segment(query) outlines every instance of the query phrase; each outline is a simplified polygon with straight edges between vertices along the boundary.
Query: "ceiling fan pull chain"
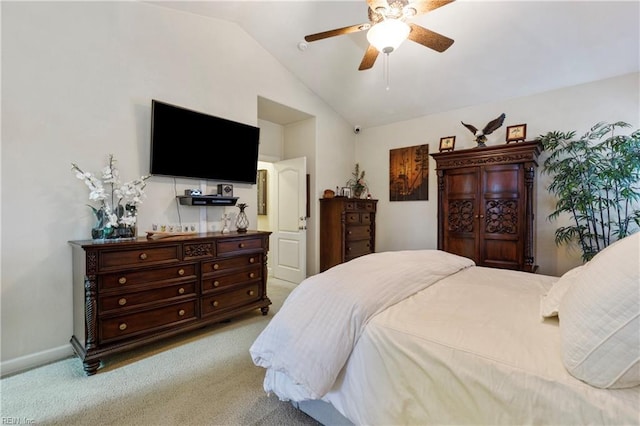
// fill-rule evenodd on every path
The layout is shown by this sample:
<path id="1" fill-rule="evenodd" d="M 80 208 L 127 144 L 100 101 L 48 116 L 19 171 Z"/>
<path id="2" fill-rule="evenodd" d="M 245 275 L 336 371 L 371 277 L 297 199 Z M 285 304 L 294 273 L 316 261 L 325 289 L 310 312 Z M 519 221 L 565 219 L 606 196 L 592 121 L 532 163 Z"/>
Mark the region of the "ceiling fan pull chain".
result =
<path id="1" fill-rule="evenodd" d="M 384 62 L 384 76 L 386 84 L 386 90 L 389 91 L 390 89 L 390 81 L 389 60 L 389 53 L 385 53 L 383 60 Z"/>

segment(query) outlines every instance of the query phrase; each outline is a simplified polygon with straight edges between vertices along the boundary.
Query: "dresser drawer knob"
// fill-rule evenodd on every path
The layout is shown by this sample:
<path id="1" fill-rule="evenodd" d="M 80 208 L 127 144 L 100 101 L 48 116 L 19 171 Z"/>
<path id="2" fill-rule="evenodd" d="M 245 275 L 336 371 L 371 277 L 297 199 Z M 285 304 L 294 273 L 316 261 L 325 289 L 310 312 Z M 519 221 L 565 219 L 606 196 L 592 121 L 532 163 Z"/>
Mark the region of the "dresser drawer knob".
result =
<path id="1" fill-rule="evenodd" d="M 250 296 L 254 296 L 255 293 L 254 290 L 250 290 L 246 293 Z"/>
<path id="2" fill-rule="evenodd" d="M 180 316 L 184 316 L 185 314 L 185 310 L 182 309 L 178 311 L 178 315 Z"/>
<path id="3" fill-rule="evenodd" d="M 256 261 L 255 258 L 251 257 L 249 260 L 249 263 L 253 264 Z"/>
<path id="4" fill-rule="evenodd" d="M 185 293 L 185 289 L 183 288 L 179 288 L 178 292 L 179 294 L 183 294 Z"/>
<path id="5" fill-rule="evenodd" d="M 127 325 L 126 323 L 122 323 L 120 324 L 119 325 L 119 330 L 123 331 L 127 329 Z"/>
<path id="6" fill-rule="evenodd" d="M 122 306 L 126 305 L 127 301 L 127 299 L 125 298 L 121 298 L 118 300 L 118 304 L 121 306 Z"/>
<path id="7" fill-rule="evenodd" d="M 239 248 L 245 248 L 245 243 L 240 243 L 239 246 Z"/>
<path id="8" fill-rule="evenodd" d="M 178 275 L 183 276 L 185 274 L 185 270 L 181 268 L 181 269 L 178 270 Z"/>
<path id="9" fill-rule="evenodd" d="M 220 304 L 219 303 L 218 301 L 215 301 L 211 302 L 211 305 L 215 307 L 216 307 Z"/>
<path id="10" fill-rule="evenodd" d="M 213 266 L 213 270 L 218 270 L 220 268 L 219 264 L 214 264 Z"/>
<path id="11" fill-rule="evenodd" d="M 216 280 L 216 281 L 213 282 L 213 286 L 215 287 L 219 287 L 220 286 L 220 282 Z"/>
<path id="12" fill-rule="evenodd" d="M 252 273 L 249 273 L 249 277 L 251 278 L 255 278 L 255 276 L 256 276 L 254 272 L 250 272 Z"/>
<path id="13" fill-rule="evenodd" d="M 141 253 L 139 257 L 142 260 L 146 260 L 147 258 L 147 254 L 145 253 Z"/>
<path id="14" fill-rule="evenodd" d="M 352 231 L 348 231 L 347 234 L 350 235 L 352 234 Z"/>
<path id="15" fill-rule="evenodd" d="M 127 280 L 127 278 L 125 277 L 120 277 L 118 280 L 119 284 L 126 284 Z"/>

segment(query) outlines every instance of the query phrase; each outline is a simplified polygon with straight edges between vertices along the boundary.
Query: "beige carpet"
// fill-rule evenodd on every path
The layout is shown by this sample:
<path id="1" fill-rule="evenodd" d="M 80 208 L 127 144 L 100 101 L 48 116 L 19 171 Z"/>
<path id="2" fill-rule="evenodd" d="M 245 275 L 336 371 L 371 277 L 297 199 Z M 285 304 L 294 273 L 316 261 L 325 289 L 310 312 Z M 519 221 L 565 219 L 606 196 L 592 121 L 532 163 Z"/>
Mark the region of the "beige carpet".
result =
<path id="1" fill-rule="evenodd" d="M 269 278 L 268 294 L 273 303 L 267 316 L 262 316 L 259 310 L 238 317 L 227 323 L 222 323 L 198 330 L 178 338 L 171 338 L 145 348 L 131 351 L 108 358 L 96 375 L 88 377 L 84 373 L 81 361 L 75 357 L 63 360 L 0 380 L 1 423 L 25 424 L 100 425 L 319 425 L 313 419 L 272 395 L 268 396 L 262 388 L 264 369 L 255 366 L 250 359 L 249 347 L 295 286 L 286 282 Z"/>

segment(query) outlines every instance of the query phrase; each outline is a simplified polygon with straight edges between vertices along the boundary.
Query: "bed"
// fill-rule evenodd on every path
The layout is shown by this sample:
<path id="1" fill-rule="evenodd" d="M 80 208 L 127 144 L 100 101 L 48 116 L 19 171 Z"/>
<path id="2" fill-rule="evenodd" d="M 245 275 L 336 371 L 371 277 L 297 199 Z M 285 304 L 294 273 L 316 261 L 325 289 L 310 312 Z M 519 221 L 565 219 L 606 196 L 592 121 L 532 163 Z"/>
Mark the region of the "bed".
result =
<path id="1" fill-rule="evenodd" d="M 589 262 L 558 277 L 474 266 L 470 259 L 436 250 L 416 250 L 374 253 L 337 266 L 303 281 L 289 296 L 282 307 L 249 349 L 255 365 L 265 368 L 264 390 L 292 403 L 325 424 L 415 425 L 442 424 L 594 424 L 625 425 L 640 424 L 640 233 L 608 246 Z"/>

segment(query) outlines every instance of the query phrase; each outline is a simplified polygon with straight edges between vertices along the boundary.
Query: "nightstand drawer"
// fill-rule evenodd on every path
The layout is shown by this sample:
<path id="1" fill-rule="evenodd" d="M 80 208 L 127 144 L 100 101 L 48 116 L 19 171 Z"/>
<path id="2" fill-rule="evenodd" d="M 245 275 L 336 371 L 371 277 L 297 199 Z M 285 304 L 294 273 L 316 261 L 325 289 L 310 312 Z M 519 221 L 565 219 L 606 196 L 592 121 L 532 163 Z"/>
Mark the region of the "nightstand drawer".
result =
<path id="1" fill-rule="evenodd" d="M 130 267 L 134 266 L 137 267 L 145 265 L 149 265 L 172 262 L 176 262 L 180 260 L 179 256 L 180 248 L 179 244 L 159 247 L 147 247 L 131 250 L 109 251 L 101 252 L 99 264 L 101 270 Z"/>
<path id="2" fill-rule="evenodd" d="M 100 314 L 107 314 L 119 311 L 125 311 L 147 305 L 156 304 L 163 301 L 165 304 L 175 298 L 187 298 L 196 296 L 196 282 L 189 282 L 161 288 L 150 291 L 146 289 L 142 291 L 122 294 L 99 298 L 99 310 Z"/>
<path id="3" fill-rule="evenodd" d="M 153 269 L 141 270 L 129 270 L 117 273 L 107 274 L 102 277 L 99 281 L 99 286 L 100 290 L 123 289 L 142 284 L 159 283 L 174 280 L 183 280 L 181 281 L 195 280 L 197 276 L 195 264 L 183 264 L 174 266 Z"/>
<path id="4" fill-rule="evenodd" d="M 193 321 L 197 319 L 197 299 L 185 302 L 159 308 L 112 318 L 99 320 L 99 329 L 100 343 L 124 338 L 143 333 L 159 331 L 161 329 L 176 325 L 177 323 Z"/>
<path id="5" fill-rule="evenodd" d="M 262 258 L 260 254 L 253 254 L 249 255 L 217 260 L 208 262 L 203 262 L 202 267 L 202 274 L 217 273 L 239 268 L 244 268 L 255 265 L 260 265 L 262 262 Z"/>
<path id="6" fill-rule="evenodd" d="M 201 308 L 203 316 L 228 309 L 230 308 L 260 300 L 262 296 L 259 283 L 238 289 L 206 297 L 203 298 Z"/>

